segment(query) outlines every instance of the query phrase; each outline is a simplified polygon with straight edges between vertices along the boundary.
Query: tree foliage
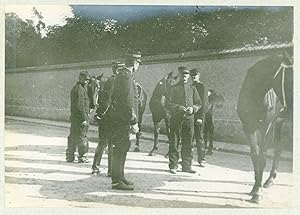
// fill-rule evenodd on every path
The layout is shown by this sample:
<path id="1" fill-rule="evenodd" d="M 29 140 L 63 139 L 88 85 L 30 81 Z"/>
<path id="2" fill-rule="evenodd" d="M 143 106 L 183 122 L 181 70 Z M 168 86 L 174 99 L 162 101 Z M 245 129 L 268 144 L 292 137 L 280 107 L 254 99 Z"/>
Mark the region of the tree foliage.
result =
<path id="1" fill-rule="evenodd" d="M 128 48 L 139 48 L 144 55 L 151 55 L 182 52 L 200 50 L 223 49 L 257 45 L 265 45 L 274 43 L 289 42 L 293 41 L 293 10 L 290 6 L 279 10 L 251 9 L 245 9 L 241 10 L 236 8 L 206 12 L 196 12 L 192 13 L 160 16 L 129 23 L 120 23 L 115 20 L 92 20 L 76 15 L 72 18 L 67 18 L 65 26 L 51 26 L 45 27 L 42 14 L 35 9 L 33 11 L 38 20 L 36 25 L 30 20 L 23 21 L 14 13 L 5 14 L 6 67 L 19 67 L 89 61 L 120 58 Z M 46 37 L 42 36 L 41 31 L 47 31 Z"/>

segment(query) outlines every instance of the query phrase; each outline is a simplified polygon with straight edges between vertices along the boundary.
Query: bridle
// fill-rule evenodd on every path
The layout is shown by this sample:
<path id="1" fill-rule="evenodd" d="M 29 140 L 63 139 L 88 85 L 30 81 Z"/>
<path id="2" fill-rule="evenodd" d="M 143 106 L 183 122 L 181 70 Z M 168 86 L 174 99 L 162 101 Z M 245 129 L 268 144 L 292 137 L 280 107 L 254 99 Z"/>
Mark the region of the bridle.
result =
<path id="1" fill-rule="evenodd" d="M 265 138 L 266 138 L 269 132 L 272 125 L 279 115 L 281 113 L 285 110 L 286 110 L 287 106 L 286 98 L 285 85 L 285 77 L 286 69 L 294 67 L 293 66 L 292 64 L 288 65 L 284 64 L 286 63 L 281 63 L 278 69 L 274 75 L 273 78 L 274 81 L 282 70 L 281 90 L 283 99 L 283 106 L 280 111 L 277 112 L 272 118 L 268 125 L 267 129 L 265 133 Z"/>
<path id="2" fill-rule="evenodd" d="M 292 63 L 291 65 L 286 65 L 285 63 L 281 63 L 280 67 L 278 69 L 273 77 L 273 79 L 277 79 L 276 78 L 280 72 L 281 70 L 282 72 L 281 90 L 283 99 L 283 109 L 286 109 L 287 104 L 286 99 L 285 85 L 285 77 L 286 69 L 291 68 L 293 67 Z"/>

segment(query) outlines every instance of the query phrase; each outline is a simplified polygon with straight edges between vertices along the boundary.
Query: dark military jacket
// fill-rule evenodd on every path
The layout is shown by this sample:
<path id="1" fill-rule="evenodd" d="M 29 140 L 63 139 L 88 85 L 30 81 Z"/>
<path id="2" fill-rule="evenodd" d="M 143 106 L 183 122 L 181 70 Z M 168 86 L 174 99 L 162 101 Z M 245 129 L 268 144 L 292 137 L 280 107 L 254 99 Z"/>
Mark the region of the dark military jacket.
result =
<path id="1" fill-rule="evenodd" d="M 138 123 L 138 92 L 134 78 L 129 69 L 124 67 L 119 69 L 117 74 L 114 80 L 114 85 L 112 95 L 112 100 L 113 110 L 111 114 L 112 122 L 115 126 L 132 125 Z"/>
<path id="2" fill-rule="evenodd" d="M 202 103 L 196 88 L 189 82 L 185 83 L 181 80 L 180 82 L 172 86 L 171 87 L 169 95 L 167 97 L 166 104 L 166 108 L 170 110 L 171 116 L 171 117 L 176 118 L 183 118 L 181 117 L 187 118 L 191 118 L 191 116 L 184 116 L 184 112 L 180 109 L 180 105 L 186 108 L 189 107 L 193 107 L 193 113 L 196 113 L 200 108 Z"/>
<path id="3" fill-rule="evenodd" d="M 194 82 L 193 84 L 196 88 L 202 102 L 202 105 L 200 109 L 195 115 L 195 119 L 204 119 L 205 113 L 207 112 L 208 108 L 208 91 L 206 87 L 203 83 L 199 82 L 200 83 Z"/>
<path id="4" fill-rule="evenodd" d="M 84 121 L 88 121 L 89 115 L 89 110 L 90 112 L 89 105 L 89 99 L 85 88 L 83 87 L 81 83 L 77 82 L 77 84 L 72 88 L 71 93 L 71 119 L 76 119 L 83 122 Z"/>

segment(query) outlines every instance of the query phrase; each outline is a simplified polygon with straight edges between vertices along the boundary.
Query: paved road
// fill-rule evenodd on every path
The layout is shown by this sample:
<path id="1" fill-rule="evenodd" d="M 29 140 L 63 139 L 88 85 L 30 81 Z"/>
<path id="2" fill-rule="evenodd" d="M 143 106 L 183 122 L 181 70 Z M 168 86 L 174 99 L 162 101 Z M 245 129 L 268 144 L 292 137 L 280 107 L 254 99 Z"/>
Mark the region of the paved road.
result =
<path id="1" fill-rule="evenodd" d="M 160 208 L 170 207 L 187 208 L 235 208 L 242 207 L 247 208 L 251 207 L 268 208 L 287 208 L 292 206 L 293 177 L 291 161 L 281 161 L 276 186 L 264 190 L 265 195 L 263 201 L 260 205 L 252 204 L 246 201 L 250 198 L 247 194 L 252 189 L 253 175 L 251 162 L 248 156 L 216 151 L 213 156 L 209 156 L 207 166 L 203 168 L 198 167 L 196 162 L 193 167 L 198 173 L 193 175 L 181 172 L 176 175 L 171 175 L 168 171 L 168 161 L 164 158 L 167 148 L 167 144 L 161 144 L 159 154 L 151 158 L 146 154 L 152 146 L 152 142 L 148 140 L 141 140 L 141 153 L 129 152 L 125 170 L 127 177 L 135 182 L 135 190 L 131 192 L 117 191 L 111 189 L 111 179 L 106 177 L 107 159 L 106 153 L 102 163 L 101 174 L 97 176 L 91 175 L 91 164 L 66 163 L 64 154 L 68 132 L 67 128 L 41 125 L 11 120 L 6 120 L 5 127 L 5 207 L 12 207 L 137 207 Z M 91 142 L 90 161 L 96 146 L 96 142 Z M 266 168 L 270 170 L 270 161 Z M 269 175 L 266 171 L 265 178 Z"/>

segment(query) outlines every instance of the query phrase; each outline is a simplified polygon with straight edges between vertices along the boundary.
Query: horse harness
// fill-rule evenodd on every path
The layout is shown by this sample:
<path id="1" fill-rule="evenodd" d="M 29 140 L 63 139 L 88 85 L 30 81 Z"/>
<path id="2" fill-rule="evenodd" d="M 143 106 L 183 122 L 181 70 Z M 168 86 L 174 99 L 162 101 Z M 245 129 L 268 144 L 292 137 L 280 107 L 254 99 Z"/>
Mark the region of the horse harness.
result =
<path id="1" fill-rule="evenodd" d="M 275 114 L 270 121 L 268 125 L 267 129 L 265 133 L 265 138 L 266 138 L 269 132 L 272 125 L 279 115 L 281 113 L 287 108 L 286 96 L 285 87 L 285 75 L 286 69 L 291 68 L 294 66 L 292 65 L 286 65 L 285 63 L 281 63 L 278 69 L 274 75 L 273 78 L 274 81 L 282 70 L 281 90 L 283 98 L 283 105 L 282 109 Z"/>

